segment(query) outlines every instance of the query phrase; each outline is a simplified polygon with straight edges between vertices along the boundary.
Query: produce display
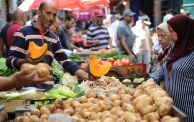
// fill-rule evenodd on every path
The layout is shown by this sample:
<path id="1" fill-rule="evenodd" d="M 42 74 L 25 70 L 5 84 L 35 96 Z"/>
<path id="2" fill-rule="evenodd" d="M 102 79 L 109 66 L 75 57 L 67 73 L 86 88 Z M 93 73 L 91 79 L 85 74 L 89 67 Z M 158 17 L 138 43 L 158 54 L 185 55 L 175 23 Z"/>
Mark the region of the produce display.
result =
<path id="1" fill-rule="evenodd" d="M 11 69 L 9 69 L 6 65 L 6 59 L 4 58 L 0 58 L 0 76 L 9 76 L 15 73 L 17 70 Z"/>
<path id="2" fill-rule="evenodd" d="M 28 46 L 29 56 L 33 59 L 37 59 L 44 55 L 47 51 L 48 45 L 47 43 L 44 43 L 42 47 L 41 45 L 41 47 L 37 45 L 32 41 L 33 42 L 29 42 L 29 48 Z"/>
<path id="3" fill-rule="evenodd" d="M 47 122 L 50 114 L 55 113 L 59 113 L 70 116 L 73 122 L 180 122 L 179 118 L 170 116 L 171 112 L 172 106 L 173 101 L 167 94 L 160 86 L 156 85 L 152 79 L 150 79 L 135 89 L 131 89 L 125 90 L 123 86 L 119 89 L 117 93 L 111 93 L 106 95 L 102 94 L 98 94 L 92 91 L 88 92 L 85 96 L 83 96 L 78 99 L 73 99 L 71 98 L 66 100 L 58 99 L 52 104 L 44 106 L 39 109 L 33 109 L 29 112 L 24 113 L 24 116 L 19 116 L 21 117 L 16 118 L 15 122 L 39 122 L 39 121 L 43 122 Z"/>
<path id="4" fill-rule="evenodd" d="M 60 81 L 63 75 L 64 75 L 64 71 L 62 66 L 54 59 L 51 65 L 52 71 L 54 76 L 56 76 Z"/>
<path id="5" fill-rule="evenodd" d="M 89 81 L 91 80 L 83 81 L 80 85 L 81 87 L 85 89 L 86 92 L 91 91 L 93 91 L 104 94 L 109 93 L 113 93 L 117 92 L 118 89 L 122 86 L 123 86 L 121 82 L 117 79 L 113 77 L 110 77 L 104 76 L 99 79 L 95 81 Z"/>
<path id="6" fill-rule="evenodd" d="M 83 57 L 78 54 L 71 53 L 73 54 L 70 54 L 69 58 L 73 61 L 83 61 L 85 59 Z"/>
<path id="7" fill-rule="evenodd" d="M 95 55 L 92 55 L 91 59 L 90 60 L 89 71 L 93 76 L 100 77 L 105 75 L 106 74 L 107 74 L 111 67 L 112 66 L 110 62 L 103 61 L 99 61 Z"/>

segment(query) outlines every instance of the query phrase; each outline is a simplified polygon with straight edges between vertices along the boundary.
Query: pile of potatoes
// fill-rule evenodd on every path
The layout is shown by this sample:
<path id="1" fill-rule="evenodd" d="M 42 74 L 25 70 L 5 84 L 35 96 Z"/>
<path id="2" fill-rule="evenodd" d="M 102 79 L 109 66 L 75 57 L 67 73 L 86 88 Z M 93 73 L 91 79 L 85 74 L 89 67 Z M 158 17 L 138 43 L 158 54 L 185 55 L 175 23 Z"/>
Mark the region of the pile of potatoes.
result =
<path id="1" fill-rule="evenodd" d="M 28 63 L 26 63 L 22 65 L 21 66 L 20 70 L 24 71 L 28 74 L 35 73 L 33 72 L 38 73 L 36 74 L 40 77 L 44 77 L 48 78 L 49 81 L 50 77 L 50 68 L 48 64 L 43 63 L 39 63 L 35 65 Z"/>
<path id="2" fill-rule="evenodd" d="M 66 100 L 58 99 L 52 104 L 42 107 L 40 109 L 34 109 L 29 112 L 25 113 L 24 116 L 16 118 L 16 122 L 48 122 L 48 115 L 52 113 L 61 113 L 72 117 L 72 122 L 181 122 L 178 118 L 170 116 L 173 102 L 171 98 L 166 95 L 168 94 L 152 81 L 150 80 L 135 88 L 135 89 L 131 88 L 126 91 L 124 87 L 120 88 L 117 94 L 109 94 L 105 95 L 101 94 L 97 94 L 94 92 L 89 92 L 84 96 L 80 97 L 79 100 L 69 99 Z M 27 119 L 29 121 L 23 121 Z"/>

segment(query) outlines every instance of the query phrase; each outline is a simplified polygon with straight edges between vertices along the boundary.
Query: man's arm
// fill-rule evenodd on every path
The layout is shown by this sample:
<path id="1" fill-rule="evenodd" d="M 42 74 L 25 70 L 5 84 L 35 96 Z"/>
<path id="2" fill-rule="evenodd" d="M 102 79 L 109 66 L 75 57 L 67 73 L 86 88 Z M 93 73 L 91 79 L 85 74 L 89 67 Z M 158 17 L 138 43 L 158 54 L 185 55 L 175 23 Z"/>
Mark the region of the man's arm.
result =
<path id="1" fill-rule="evenodd" d="M 11 89 L 23 86 L 28 84 L 32 84 L 44 82 L 49 79 L 44 77 L 42 78 L 40 78 L 35 72 L 31 74 L 27 74 L 25 71 L 21 71 L 16 73 L 12 76 L 8 77 L 1 77 L 0 75 L 0 91 L 10 90 Z"/>
<path id="2" fill-rule="evenodd" d="M 9 68 L 19 69 L 22 64 L 25 63 L 25 60 L 24 60 L 26 56 L 27 52 L 28 45 L 25 39 L 25 37 L 22 31 L 23 30 L 20 30 L 18 31 L 14 34 L 13 41 L 12 45 L 11 45 L 9 53 L 9 57 L 7 58 L 6 63 Z"/>
<path id="3" fill-rule="evenodd" d="M 112 47 L 112 38 L 110 38 L 108 39 L 108 43 L 109 45 L 111 49 Z"/>

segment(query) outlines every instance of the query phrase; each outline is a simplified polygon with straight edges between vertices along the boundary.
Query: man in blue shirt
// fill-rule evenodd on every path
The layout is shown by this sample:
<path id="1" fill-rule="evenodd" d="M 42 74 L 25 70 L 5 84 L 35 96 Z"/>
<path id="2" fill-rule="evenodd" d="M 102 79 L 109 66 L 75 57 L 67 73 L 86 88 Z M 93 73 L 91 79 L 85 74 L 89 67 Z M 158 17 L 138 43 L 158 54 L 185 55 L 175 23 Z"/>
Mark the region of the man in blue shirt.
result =
<path id="1" fill-rule="evenodd" d="M 131 56 L 132 59 L 135 59 L 135 57 L 132 50 L 133 46 L 133 36 L 131 28 L 129 24 L 130 24 L 135 13 L 130 10 L 131 9 L 126 9 L 123 14 L 123 19 L 120 23 L 117 29 L 117 36 L 118 42 L 117 40 L 117 45 L 120 51 L 124 54 L 129 54 L 127 55 Z"/>

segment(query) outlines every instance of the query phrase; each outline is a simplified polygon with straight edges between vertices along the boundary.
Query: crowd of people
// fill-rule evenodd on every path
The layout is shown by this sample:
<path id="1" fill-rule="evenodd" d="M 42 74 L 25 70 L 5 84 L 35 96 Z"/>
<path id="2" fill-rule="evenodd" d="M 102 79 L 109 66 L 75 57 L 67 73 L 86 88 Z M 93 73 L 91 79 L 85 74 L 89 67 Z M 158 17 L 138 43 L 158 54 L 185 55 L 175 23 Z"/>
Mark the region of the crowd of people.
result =
<path id="1" fill-rule="evenodd" d="M 29 42 L 33 42 L 40 46 L 47 42 L 48 46 L 48 50 L 45 55 L 46 63 L 50 65 L 54 58 L 59 62 L 66 71 L 84 79 L 88 79 L 88 74 L 84 71 L 75 63 L 68 58 L 68 55 L 74 50 L 80 51 L 84 48 L 89 48 L 94 51 L 101 49 L 117 48 L 124 54 L 129 55 L 132 59 L 136 59 L 138 63 L 145 63 L 147 66 L 147 73 L 150 73 L 152 65 L 151 66 L 153 52 L 157 57 L 155 61 L 155 70 L 150 77 L 153 77 L 158 84 L 165 80 L 164 84 L 164 88 L 173 99 L 175 107 L 176 106 L 188 116 L 186 122 L 194 122 L 194 105 L 193 107 L 194 96 L 193 92 L 194 84 L 194 20 L 190 18 L 186 15 L 180 14 L 175 15 L 172 11 L 168 11 L 163 19 L 163 22 L 156 27 L 157 41 L 151 40 L 151 36 L 149 28 L 151 24 L 149 16 L 142 11 L 140 11 L 140 15 L 134 26 L 132 23 L 134 14 L 130 9 L 126 9 L 121 16 L 115 14 L 110 17 L 109 24 L 102 22 L 105 18 L 105 14 L 96 11 L 93 22 L 86 31 L 86 38 L 82 38 L 82 31 L 75 27 L 76 19 L 73 15 L 68 15 L 62 20 L 57 17 L 57 10 L 56 6 L 53 2 L 47 1 L 42 3 L 41 2 L 37 15 L 26 25 L 26 20 L 25 13 L 20 10 L 15 11 L 13 15 L 9 14 L 8 16 L 7 23 L 1 30 L 1 52 L 7 59 L 6 63 L 9 68 L 19 69 L 22 64 L 27 63 L 36 63 L 41 61 L 39 60 L 33 60 L 29 58 L 28 47 Z M 1 84 L 0 90 L 5 90 L 24 85 L 43 82 L 46 80 L 38 77 L 36 74 L 27 75 L 23 72 L 19 72 L 10 77 L 0 77 Z M 23 80 L 30 81 L 22 84 Z M 3 43 L 6 46 L 2 46 Z M 18 83 L 15 85 L 12 83 Z M 22 75 L 25 77 L 20 77 Z"/>

